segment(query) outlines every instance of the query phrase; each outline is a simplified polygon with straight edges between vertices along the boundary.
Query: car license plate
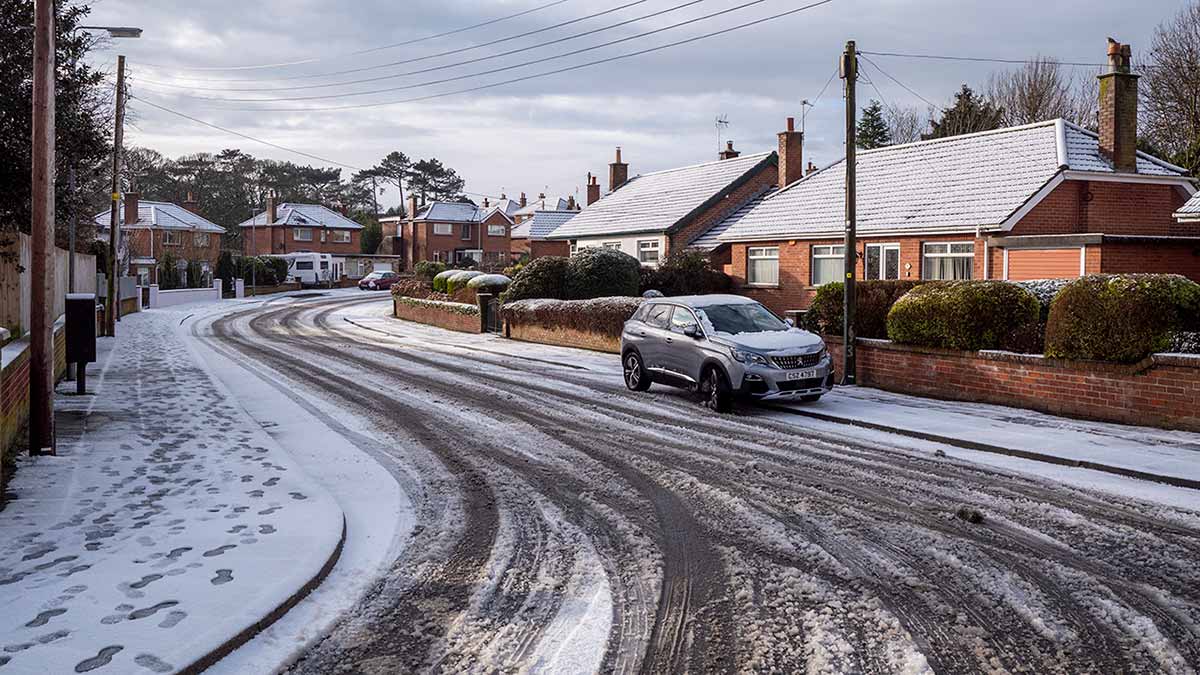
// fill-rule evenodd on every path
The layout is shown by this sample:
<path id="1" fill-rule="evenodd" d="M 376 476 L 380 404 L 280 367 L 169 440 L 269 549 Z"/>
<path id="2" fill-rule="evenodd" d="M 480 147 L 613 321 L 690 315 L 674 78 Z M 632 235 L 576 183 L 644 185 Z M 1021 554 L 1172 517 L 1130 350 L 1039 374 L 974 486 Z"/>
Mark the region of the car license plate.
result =
<path id="1" fill-rule="evenodd" d="M 816 378 L 818 372 L 814 369 L 810 369 L 808 370 L 794 371 L 786 373 L 785 378 L 787 380 L 800 380 Z"/>

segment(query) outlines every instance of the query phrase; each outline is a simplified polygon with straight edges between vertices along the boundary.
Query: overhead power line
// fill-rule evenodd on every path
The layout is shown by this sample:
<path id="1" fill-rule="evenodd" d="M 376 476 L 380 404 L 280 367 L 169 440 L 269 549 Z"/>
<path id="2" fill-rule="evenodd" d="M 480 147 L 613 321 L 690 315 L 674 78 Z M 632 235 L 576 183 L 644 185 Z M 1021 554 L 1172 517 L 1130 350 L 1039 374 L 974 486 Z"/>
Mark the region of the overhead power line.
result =
<path id="1" fill-rule="evenodd" d="M 885 71 L 872 60 L 865 56 L 865 52 L 858 52 L 859 56 L 865 61 L 875 68 L 876 72 L 877 71 L 914 96 L 920 99 L 933 108 L 938 108 L 939 106 L 935 104 Z"/>
<path id="2" fill-rule="evenodd" d="M 511 70 L 560 59 L 646 37 L 710 19 L 768 1 L 764 0 L 753 0 L 729 8 L 639 34 L 625 37 L 592 46 L 507 66 L 451 77 L 394 87 L 367 91 L 295 97 L 253 98 L 189 97 L 195 100 L 244 103 L 290 101 L 307 101 L 344 98 L 389 93 L 464 80 Z M 488 88 L 569 71 L 631 57 L 685 44 L 777 19 L 828 3 L 834 0 L 822 0 L 798 8 L 706 34 L 655 47 L 546 72 L 481 87 Z M 333 110 L 382 105 L 387 103 L 375 103 L 323 108 L 308 108 L 299 110 Z M 270 112 L 281 110 L 277 108 L 252 108 L 247 110 Z M 481 88 L 471 88 L 454 93 L 467 93 Z M 403 101 L 427 100 L 426 96 Z M 222 107 L 223 111 L 235 109 Z"/>
<path id="3" fill-rule="evenodd" d="M 197 71 L 240 71 L 276 68 L 308 64 L 370 53 L 405 46 L 469 31 L 527 15 L 572 1 L 573 0 L 554 0 L 553 2 L 512 14 L 468 26 L 409 40 L 341 54 L 280 63 L 236 66 L 192 67 L 148 63 L 144 64 L 158 68 Z"/>
<path id="4" fill-rule="evenodd" d="M 237 92 L 259 92 L 288 91 L 342 86 L 387 80 L 453 68 L 539 49 L 664 15 L 705 1 L 707 0 L 691 0 L 681 4 L 638 17 L 546 42 L 459 62 L 399 73 L 347 81 L 317 84 L 280 87 L 240 87 L 236 88 L 218 87 L 202 87 L 151 80 L 139 80 L 139 83 L 198 91 Z M 464 52 L 506 41 L 566 24 L 560 25 L 478 45 L 371 67 L 348 72 L 355 72 L 412 63 Z M 583 18 L 593 18 L 601 14 L 623 9 L 638 3 L 631 3 L 605 12 L 591 15 Z"/>

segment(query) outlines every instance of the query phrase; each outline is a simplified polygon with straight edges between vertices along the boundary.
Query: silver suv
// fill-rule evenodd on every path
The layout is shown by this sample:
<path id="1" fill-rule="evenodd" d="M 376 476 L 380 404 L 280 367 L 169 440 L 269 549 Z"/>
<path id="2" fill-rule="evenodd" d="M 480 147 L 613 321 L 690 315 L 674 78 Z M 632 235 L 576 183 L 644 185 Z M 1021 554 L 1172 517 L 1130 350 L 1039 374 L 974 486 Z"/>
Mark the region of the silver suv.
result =
<path id="1" fill-rule="evenodd" d="M 754 300 L 736 295 L 709 295 L 649 299 L 624 325 L 621 340 L 623 372 L 628 389 L 645 392 L 653 382 L 692 389 L 700 394 L 707 406 L 718 412 L 728 412 L 735 397 L 762 400 L 786 399 L 813 402 L 832 389 L 834 378 L 832 361 L 822 340 L 817 335 L 791 326 Z"/>

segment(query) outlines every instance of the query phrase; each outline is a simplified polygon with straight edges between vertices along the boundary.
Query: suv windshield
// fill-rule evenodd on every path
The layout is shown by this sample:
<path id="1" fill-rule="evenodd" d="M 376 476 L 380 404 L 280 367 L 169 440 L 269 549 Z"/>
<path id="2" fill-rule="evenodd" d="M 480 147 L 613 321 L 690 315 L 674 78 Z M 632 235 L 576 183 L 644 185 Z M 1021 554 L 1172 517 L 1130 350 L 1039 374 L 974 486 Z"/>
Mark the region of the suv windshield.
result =
<path id="1" fill-rule="evenodd" d="M 785 331 L 789 329 L 788 325 L 777 318 L 761 305 L 756 303 L 745 303 L 746 304 L 711 305 L 697 310 L 702 318 L 706 318 L 716 332 L 735 335 L 740 333 L 774 331 Z"/>

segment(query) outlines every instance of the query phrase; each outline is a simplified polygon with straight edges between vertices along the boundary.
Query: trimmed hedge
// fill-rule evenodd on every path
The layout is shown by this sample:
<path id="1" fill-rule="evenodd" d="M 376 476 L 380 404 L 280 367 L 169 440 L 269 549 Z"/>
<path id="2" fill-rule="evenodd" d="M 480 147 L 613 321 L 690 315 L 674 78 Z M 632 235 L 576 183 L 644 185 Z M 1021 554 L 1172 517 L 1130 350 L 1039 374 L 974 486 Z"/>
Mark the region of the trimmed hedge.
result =
<path id="1" fill-rule="evenodd" d="M 1012 283 L 1000 281 L 965 281 L 927 282 L 912 289 L 896 301 L 887 316 L 888 338 L 898 343 L 966 351 L 991 350 L 995 349 L 1023 352 L 1035 347 L 1039 317 L 1039 303 L 1032 293 Z"/>
<path id="2" fill-rule="evenodd" d="M 511 283 L 511 279 L 503 274 L 483 274 L 470 279 L 467 283 L 466 287 L 476 292 L 482 292 L 496 294 L 502 293 Z"/>
<path id="3" fill-rule="evenodd" d="M 583 332 L 595 333 L 611 337 L 619 337 L 625 323 L 643 302 L 641 297 L 606 297 L 582 300 L 530 299 L 503 303 L 502 314 L 505 321 L 513 323 L 535 324 L 547 328 L 565 328 Z"/>
<path id="4" fill-rule="evenodd" d="M 895 302 L 911 290 L 924 282 L 917 280 L 873 280 L 856 283 L 856 305 L 855 328 L 857 337 L 883 339 L 888 338 L 887 323 L 888 314 Z M 843 330 L 844 282 L 831 282 L 819 287 L 805 317 L 805 328 L 819 334 L 840 335 Z"/>
<path id="5" fill-rule="evenodd" d="M 431 283 L 417 278 L 412 278 L 395 282 L 390 288 L 392 296 L 400 296 L 418 298 L 427 298 L 433 291 Z"/>
<path id="6" fill-rule="evenodd" d="M 565 299 L 565 290 L 568 262 L 567 257 L 548 256 L 537 258 L 531 261 L 518 272 L 501 299 L 505 303 L 529 299 L 545 298 L 554 299 Z"/>
<path id="7" fill-rule="evenodd" d="M 461 272 L 463 270 L 454 269 L 450 269 L 438 273 L 434 276 L 432 282 L 434 292 L 435 291 L 443 293 L 447 292 L 447 285 L 449 278 Z"/>
<path id="8" fill-rule="evenodd" d="M 465 289 L 469 281 L 474 278 L 484 274 L 478 271 L 471 270 L 469 271 L 461 271 L 456 274 L 451 276 L 447 279 L 446 290 L 450 295 L 454 295 L 459 291 Z"/>
<path id="9" fill-rule="evenodd" d="M 1151 354 L 1170 349 L 1178 333 L 1200 330 L 1200 285 L 1178 275 L 1152 274 L 1094 275 L 1075 280 L 1061 290 L 1052 304 L 1046 329 L 1045 355 L 1052 358 L 1097 360 L 1124 363 L 1136 362 Z"/>
<path id="10" fill-rule="evenodd" d="M 573 300 L 620 296 L 639 296 L 639 288 L 641 264 L 633 257 L 617 250 L 601 247 L 591 247 L 579 250 L 568 259 L 566 274 L 566 297 Z"/>
<path id="11" fill-rule="evenodd" d="M 447 270 L 446 263 L 430 261 L 418 261 L 413 267 L 414 274 L 417 278 L 428 282 L 433 280 L 439 274 Z"/>
<path id="12" fill-rule="evenodd" d="M 470 316 L 479 316 L 479 309 L 477 305 L 454 302 L 416 298 L 404 296 L 394 296 L 396 302 L 414 307 L 433 308 L 448 312 Z"/>
<path id="13" fill-rule="evenodd" d="M 721 293 L 728 292 L 732 284 L 729 276 L 711 267 L 709 256 L 705 252 L 693 249 L 685 249 L 681 251 L 671 253 L 661 261 L 657 268 L 642 267 L 640 271 L 640 293 L 655 289 L 668 296 Z"/>

